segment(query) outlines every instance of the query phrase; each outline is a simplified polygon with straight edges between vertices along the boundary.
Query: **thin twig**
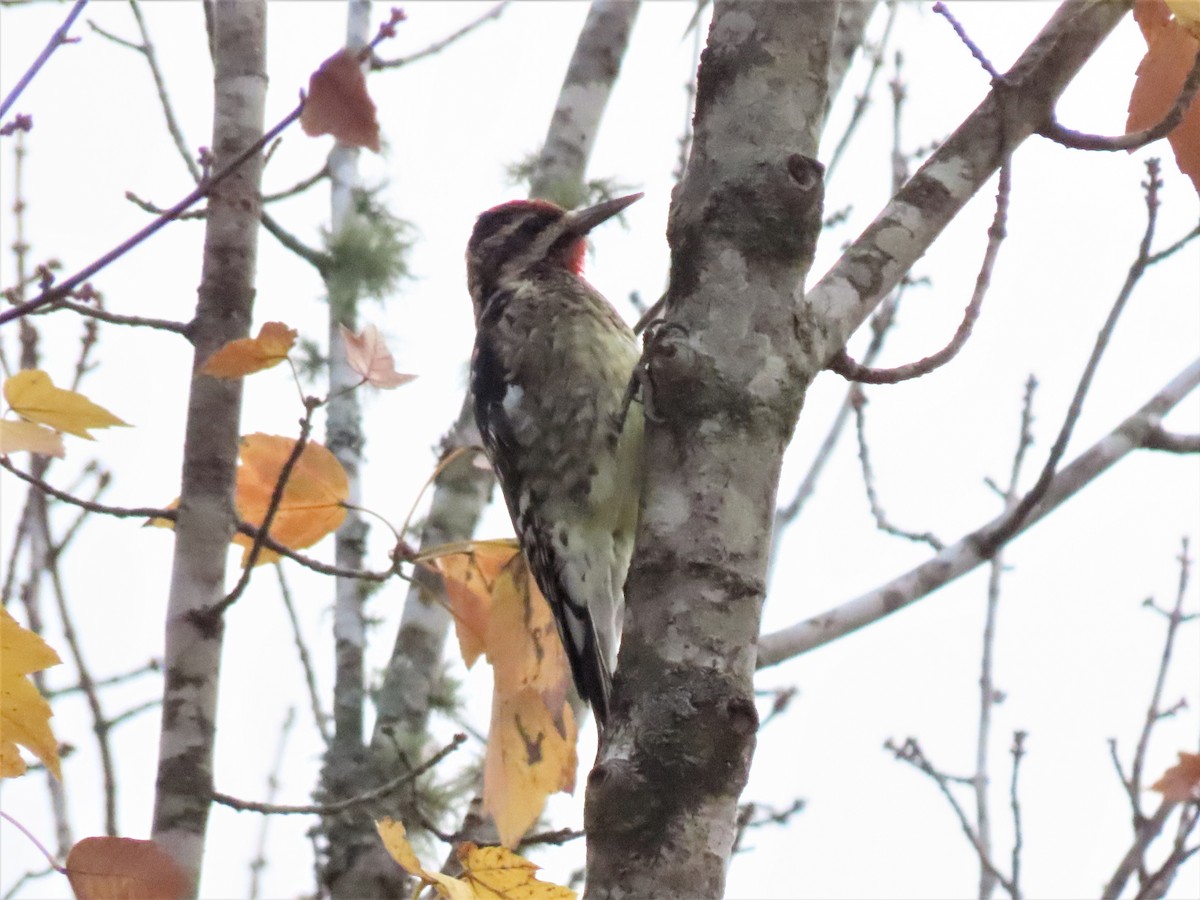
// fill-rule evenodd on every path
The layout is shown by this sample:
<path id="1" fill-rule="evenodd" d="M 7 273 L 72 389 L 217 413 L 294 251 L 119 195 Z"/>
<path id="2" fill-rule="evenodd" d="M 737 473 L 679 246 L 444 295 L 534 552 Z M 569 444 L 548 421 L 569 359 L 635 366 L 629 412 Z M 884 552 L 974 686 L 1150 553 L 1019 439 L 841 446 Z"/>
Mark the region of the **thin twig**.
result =
<path id="1" fill-rule="evenodd" d="M 368 802 L 384 797 L 429 771 L 466 741 L 466 734 L 455 734 L 451 742 L 428 760 L 417 767 L 372 789 L 346 799 L 324 804 L 294 805 L 281 805 L 242 800 L 216 791 L 211 794 L 212 801 L 239 811 L 286 815 L 295 814 L 329 816 Z"/>
<path id="2" fill-rule="evenodd" d="M 1189 579 L 1191 560 L 1189 553 L 1189 542 L 1186 536 L 1182 540 L 1181 550 L 1178 558 L 1179 572 L 1175 601 L 1167 620 L 1167 628 L 1157 674 L 1140 736 L 1135 751 L 1130 776 L 1130 789 L 1133 796 L 1140 796 L 1142 788 L 1142 778 L 1151 734 L 1156 724 L 1164 717 L 1161 707 L 1166 678 L 1170 665 L 1178 630 L 1184 619 L 1182 608 Z"/>
<path id="3" fill-rule="evenodd" d="M 93 681 L 93 687 L 98 689 L 123 683 L 137 678 L 151 672 L 161 672 L 162 667 L 160 659 L 151 659 L 140 667 L 126 672 Z M 45 696 L 49 699 L 68 695 L 83 690 L 82 685 L 76 684 L 64 688 L 52 689 L 45 692 Z"/>
<path id="4" fill-rule="evenodd" d="M 1020 868 L 1023 845 L 1023 829 L 1018 789 L 1020 764 L 1025 754 L 1024 742 L 1027 736 L 1026 731 L 1014 731 L 1011 752 L 1013 760 L 1009 795 L 1014 827 L 1014 834 L 1011 858 L 1011 880 L 1017 895 L 1020 895 Z"/>
<path id="5" fill-rule="evenodd" d="M 1007 155 L 1000 165 L 994 217 L 987 233 L 988 239 L 984 257 L 977 275 L 974 291 L 956 331 L 948 344 L 930 356 L 901 366 L 885 369 L 872 369 L 857 363 L 843 350 L 836 354 L 827 367 L 848 380 L 874 384 L 893 384 L 925 375 L 948 363 L 959 353 L 970 337 L 990 284 L 995 263 L 1000 247 L 1006 236 L 1007 213 L 1011 191 L 1011 158 Z"/>
<path id="6" fill-rule="evenodd" d="M 130 0 L 131 11 L 137 23 L 143 42 L 140 49 L 149 65 L 164 115 L 169 133 L 193 180 L 198 183 L 202 180 L 202 172 L 187 143 L 169 100 L 164 78 L 158 64 L 156 52 L 144 20 L 139 3 L 135 0 Z"/>
<path id="7" fill-rule="evenodd" d="M 65 594 L 65 589 L 58 566 L 58 559 L 49 549 L 54 543 L 50 533 L 48 518 L 43 504 L 38 524 L 47 551 L 41 562 L 41 569 L 49 578 L 64 638 L 77 674 L 79 686 L 86 700 L 92 720 L 92 730 L 96 739 L 101 766 L 105 817 L 105 833 L 110 836 L 117 836 L 116 772 L 109 734 L 113 722 L 104 714 L 97 688 L 83 654 L 82 647 Z"/>
<path id="8" fill-rule="evenodd" d="M 940 552 L 945 545 L 931 532 L 918 533 L 902 529 L 891 523 L 879 500 L 865 432 L 865 415 L 866 397 L 860 390 L 852 402 L 856 425 L 856 431 L 861 472 L 872 515 L 878 529 L 888 534 L 931 546 L 934 550 Z"/>
<path id="9" fill-rule="evenodd" d="M 282 566 L 276 563 L 275 568 L 285 609 L 288 616 L 301 665 L 304 671 L 311 709 L 314 717 L 314 722 L 325 744 L 330 742 L 327 716 L 321 708 L 320 695 L 317 686 L 315 671 L 307 644 L 303 637 L 290 590 Z"/>
<path id="10" fill-rule="evenodd" d="M 826 165 L 825 182 L 827 186 L 852 137 L 862 120 L 869 105 L 875 80 L 882 68 L 885 54 L 897 15 L 899 4 L 898 0 L 889 0 L 889 12 L 882 36 L 870 56 L 871 63 L 862 92 L 856 96 L 850 119 Z"/>
<path id="11" fill-rule="evenodd" d="M 983 52 L 981 48 L 969 37 L 961 24 L 949 11 L 943 2 L 938 1 L 932 8 L 933 12 L 944 17 L 951 26 L 962 42 L 970 51 L 972 55 L 995 82 L 1002 80 L 1003 76 L 998 71 Z"/>
<path id="12" fill-rule="evenodd" d="M 50 57 L 62 44 L 72 42 L 67 36 L 69 29 L 86 5 L 87 0 L 77 0 L 63 22 L 51 37 L 41 52 L 11 90 L 0 103 L 0 120 L 6 114 Z"/>
<path id="13" fill-rule="evenodd" d="M 322 404 L 316 398 L 305 398 L 305 414 L 300 423 L 300 436 L 295 442 L 277 477 L 264 515 L 252 544 L 243 562 L 242 571 L 237 582 L 224 598 L 205 611 L 205 616 L 214 620 L 218 618 L 242 596 L 249 584 L 254 569 L 264 548 L 264 542 L 279 511 L 287 485 L 293 471 L 309 440 L 315 410 Z"/>
<path id="14" fill-rule="evenodd" d="M 1021 524 L 1046 493 L 1064 454 L 1094 377 L 1123 309 L 1147 267 L 1156 224 L 1159 205 L 1158 192 L 1162 184 L 1159 174 L 1159 160 L 1151 159 L 1146 161 L 1148 180 L 1143 183 L 1147 212 L 1147 222 L 1136 257 L 1099 333 L 1062 425 L 1038 479 L 1005 520 L 980 542 L 980 551 L 985 556 L 991 555 L 1020 529 Z"/>
<path id="15" fill-rule="evenodd" d="M 35 487 L 43 493 L 62 501 L 89 511 L 121 518 L 141 518 L 175 520 L 177 514 L 175 510 L 155 508 L 135 508 L 118 507 L 86 501 L 54 488 L 42 479 L 19 469 L 14 466 L 7 456 L 0 456 L 0 466 Z"/>
<path id="16" fill-rule="evenodd" d="M 410 64 L 424 58 L 434 55 L 467 35 L 488 21 L 499 17 L 508 6 L 508 0 L 504 0 L 493 7 L 476 19 L 456 31 L 421 50 L 410 55 L 392 60 L 383 60 L 372 54 L 370 64 L 372 71 L 397 68 Z"/>
<path id="17" fill-rule="evenodd" d="M 964 834 L 975 850 L 982 865 L 988 868 L 1014 900 L 1019 900 L 1020 895 L 1015 884 L 998 870 L 981 845 L 977 836 L 966 816 L 965 811 L 950 789 L 950 784 L 953 779 L 935 768 L 925 755 L 916 739 L 911 737 L 906 739 L 902 745 L 896 745 L 890 740 L 885 743 L 885 748 L 892 752 L 896 759 L 909 763 L 932 779 L 951 807 Z"/>
<path id="18" fill-rule="evenodd" d="M 1036 132 L 1040 135 L 1069 148 L 1096 151 L 1132 151 L 1165 137 L 1178 126 L 1200 90 L 1200 51 L 1198 51 L 1192 66 L 1174 103 L 1161 121 L 1150 127 L 1121 136 L 1105 136 L 1075 131 L 1062 126 L 1053 115 L 1049 122 Z"/>
<path id="19" fill-rule="evenodd" d="M 974 783 L 977 828 L 981 844 L 990 856 L 992 851 L 989 794 L 989 756 L 992 713 L 999 697 L 994 680 L 994 656 L 1001 581 L 1005 570 L 1002 547 L 991 560 L 988 583 L 979 680 L 980 712 L 978 726 Z M 1007 487 L 1001 495 L 1006 512 L 1016 504 L 1022 466 L 1028 449 L 1032 444 L 1032 404 L 1037 381 L 1031 374 L 1026 382 L 1022 406 L 1017 447 L 1014 455 Z M 986 899 L 991 895 L 995 882 L 990 872 L 983 867 L 980 878 L 980 897 Z M 1013 883 L 1018 884 L 1018 868 L 1013 865 Z"/>
<path id="20" fill-rule="evenodd" d="M 263 195 L 263 203 L 267 204 L 300 194 L 329 177 L 329 168 L 327 162 L 322 168 L 312 175 L 298 182 L 291 187 L 281 191 Z"/>
<path id="21" fill-rule="evenodd" d="M 61 309 L 71 310 L 81 315 L 108 323 L 161 330 L 187 336 L 190 330 L 189 324 L 171 320 L 117 314 L 95 307 L 65 299 L 59 301 L 37 314 L 48 314 Z"/>
<path id="22" fill-rule="evenodd" d="M 300 116 L 304 106 L 302 101 L 276 125 L 238 155 L 226 166 L 206 180 L 164 213 L 121 243 L 64 281 L 44 291 L 36 297 L 0 313 L 0 324 L 22 317 L 41 307 L 65 298 L 76 288 L 160 230 L 199 200 L 209 195 L 216 186 L 227 179 Z"/>
<path id="23" fill-rule="evenodd" d="M 323 278 L 327 277 L 329 271 L 332 265 L 332 260 L 329 254 L 313 249 L 305 244 L 285 229 L 271 215 L 264 211 L 261 216 L 261 223 L 268 232 L 279 241 L 281 245 L 312 265 Z"/>
<path id="24" fill-rule="evenodd" d="M 289 707 L 280 730 L 273 763 L 267 779 L 266 791 L 267 803 L 273 803 L 279 788 L 279 774 L 282 768 L 286 745 L 295 721 L 295 707 Z M 268 831 L 271 821 L 270 817 L 264 816 L 260 824 L 255 857 L 249 864 L 251 874 L 249 897 L 253 900 L 259 896 L 261 872 L 267 866 L 266 849 Z"/>

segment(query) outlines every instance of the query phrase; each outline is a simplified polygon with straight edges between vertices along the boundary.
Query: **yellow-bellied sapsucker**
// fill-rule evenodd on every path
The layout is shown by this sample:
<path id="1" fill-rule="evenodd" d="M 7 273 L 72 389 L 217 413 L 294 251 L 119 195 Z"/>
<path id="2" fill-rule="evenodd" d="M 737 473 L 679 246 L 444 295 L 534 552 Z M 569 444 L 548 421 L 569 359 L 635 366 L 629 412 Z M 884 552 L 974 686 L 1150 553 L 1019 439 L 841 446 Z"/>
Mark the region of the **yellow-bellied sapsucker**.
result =
<path id="1" fill-rule="evenodd" d="M 640 406 L 627 403 L 627 388 L 640 355 L 635 336 L 608 301 L 580 276 L 588 231 L 642 197 L 640 193 L 570 212 L 545 201 L 512 201 L 480 214 L 467 248 L 468 283 L 474 306 L 477 334 L 470 368 L 476 419 L 528 563 L 553 612 L 579 694 L 591 704 L 601 729 L 605 724 L 623 606 L 623 587 L 631 556 L 638 511 L 643 420 Z"/>

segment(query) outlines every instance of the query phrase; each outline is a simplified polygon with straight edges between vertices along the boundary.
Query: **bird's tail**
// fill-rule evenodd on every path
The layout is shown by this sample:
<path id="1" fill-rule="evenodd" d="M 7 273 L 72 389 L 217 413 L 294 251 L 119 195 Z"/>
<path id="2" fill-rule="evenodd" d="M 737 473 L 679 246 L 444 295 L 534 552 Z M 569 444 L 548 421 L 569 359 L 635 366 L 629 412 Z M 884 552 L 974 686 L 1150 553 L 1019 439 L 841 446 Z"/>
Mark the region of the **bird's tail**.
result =
<path id="1" fill-rule="evenodd" d="M 591 706 L 601 733 L 605 729 L 608 719 L 612 677 L 607 660 L 599 642 L 594 622 L 588 608 L 569 599 L 564 593 L 556 602 L 550 602 L 578 693 Z"/>

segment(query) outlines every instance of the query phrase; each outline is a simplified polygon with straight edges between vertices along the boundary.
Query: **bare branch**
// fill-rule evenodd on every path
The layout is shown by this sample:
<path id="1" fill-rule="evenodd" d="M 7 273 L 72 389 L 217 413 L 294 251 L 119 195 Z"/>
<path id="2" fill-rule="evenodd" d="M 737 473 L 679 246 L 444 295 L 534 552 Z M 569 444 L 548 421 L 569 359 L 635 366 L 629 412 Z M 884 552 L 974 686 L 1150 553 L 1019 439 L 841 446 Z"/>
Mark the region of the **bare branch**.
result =
<path id="1" fill-rule="evenodd" d="M 456 31 L 423 49 L 407 56 L 391 60 L 383 60 L 372 54 L 370 64 L 372 71 L 383 70 L 401 67 L 438 53 L 472 32 L 490 20 L 497 19 L 508 6 L 508 0 L 504 0 L 479 17 Z"/>
<path id="2" fill-rule="evenodd" d="M 21 94 L 60 45 L 74 41 L 67 37 L 69 29 L 86 5 L 87 0 L 76 0 L 64 21 L 54 33 L 38 56 L 0 103 L 0 120 L 8 112 Z"/>
<path id="3" fill-rule="evenodd" d="M 417 767 L 370 790 L 345 799 L 324 804 L 294 805 L 281 805 L 242 800 L 223 793 L 213 792 L 210 798 L 215 802 L 239 811 L 286 815 L 297 814 L 329 816 L 384 797 L 429 771 L 437 765 L 466 741 L 466 734 L 459 733 L 435 755 Z"/>
<path id="4" fill-rule="evenodd" d="M 983 540 L 1009 518 L 1004 513 L 910 571 L 871 591 L 815 617 L 759 638 L 759 668 L 773 665 L 816 648 L 898 611 L 978 566 L 988 558 L 983 551 Z M 1146 431 L 1200 384 L 1200 359 L 1196 359 L 1136 412 L 1056 474 L 1042 497 L 1009 540 L 1022 533 L 1133 451 L 1142 447 Z"/>
<path id="5" fill-rule="evenodd" d="M 1177 127 L 1200 89 L 1200 52 L 1197 52 L 1194 63 L 1185 80 L 1179 95 L 1170 109 L 1161 121 L 1154 126 L 1120 136 L 1104 136 L 1075 131 L 1064 127 L 1053 117 L 1037 133 L 1068 148 L 1097 151 L 1132 151 L 1166 136 Z"/>
<path id="6" fill-rule="evenodd" d="M 1082 374 L 1062 425 L 1037 481 L 1016 506 L 1002 525 L 985 537 L 982 548 L 988 555 L 1014 535 L 1020 527 L 1023 520 L 1040 501 L 1048 488 L 1069 441 L 1079 417 L 1093 378 L 1123 310 L 1147 266 L 1159 208 L 1158 192 L 1162 184 L 1159 175 L 1159 164 L 1157 159 L 1146 160 L 1148 179 L 1143 184 L 1146 193 L 1147 223 L 1135 258 L 1107 318 L 1096 339 L 1094 347 Z"/>
<path id="7" fill-rule="evenodd" d="M 871 369 L 856 363 L 844 350 L 838 351 L 827 367 L 849 380 L 875 384 L 893 384 L 927 374 L 946 364 L 956 356 L 970 337 L 991 281 L 992 273 L 1000 246 L 1006 236 L 1007 214 L 1011 189 L 1011 159 L 1007 156 L 1001 164 L 994 217 L 987 233 L 988 240 L 971 299 L 964 311 L 962 320 L 949 343 L 934 354 L 909 364 L 887 369 Z"/>
<path id="8" fill-rule="evenodd" d="M 58 301 L 42 312 L 47 314 L 62 308 L 73 311 L 80 315 L 108 323 L 161 330 L 188 336 L 189 324 L 170 320 L 116 314 L 94 306 L 63 299 Z"/>
<path id="9" fill-rule="evenodd" d="M 54 488 L 42 479 L 16 468 L 6 456 L 0 456 L 0 466 L 35 487 L 42 492 L 59 500 L 95 513 L 100 513 L 120 518 L 141 518 L 175 520 L 176 511 L 156 508 L 118 507 L 86 501 Z"/>
<path id="10" fill-rule="evenodd" d="M 892 752 L 896 759 L 910 764 L 932 779 L 951 807 L 967 840 L 975 850 L 980 862 L 1006 890 L 1014 900 L 1019 900 L 1020 894 L 1016 884 L 997 869 L 989 857 L 987 850 L 980 843 L 978 836 L 968 820 L 964 808 L 950 789 L 950 783 L 954 780 L 933 766 L 926 756 L 915 738 L 909 737 L 899 746 L 888 740 L 885 744 L 885 748 Z"/>
<path id="11" fill-rule="evenodd" d="M 930 532 L 918 533 L 901 529 L 890 522 L 880 502 L 875 484 L 874 472 L 871 464 L 865 430 L 865 416 L 866 396 L 859 389 L 852 399 L 851 403 L 855 415 L 860 467 L 872 515 L 875 520 L 877 528 L 883 532 L 915 542 L 927 544 L 936 551 L 941 551 L 945 545 Z"/>
<path id="12" fill-rule="evenodd" d="M 1144 441 L 1143 446 L 1147 449 L 1157 450 L 1180 454 L 1200 452 L 1200 434 L 1181 434 L 1169 431 L 1157 424 L 1149 430 Z"/>

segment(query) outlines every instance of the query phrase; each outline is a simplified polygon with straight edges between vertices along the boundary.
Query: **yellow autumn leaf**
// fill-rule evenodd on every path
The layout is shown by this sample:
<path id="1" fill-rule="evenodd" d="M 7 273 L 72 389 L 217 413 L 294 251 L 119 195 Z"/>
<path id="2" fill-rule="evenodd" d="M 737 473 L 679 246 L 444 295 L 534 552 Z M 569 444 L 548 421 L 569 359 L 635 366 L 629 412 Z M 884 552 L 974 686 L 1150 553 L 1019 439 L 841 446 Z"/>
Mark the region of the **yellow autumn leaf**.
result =
<path id="1" fill-rule="evenodd" d="M 297 332 L 281 322 L 267 322 L 261 328 L 257 337 L 240 339 L 229 342 L 213 353 L 201 369 L 201 373 L 215 377 L 228 379 L 242 377 L 274 366 L 286 359 L 297 337 Z"/>
<path id="2" fill-rule="evenodd" d="M 25 420 L 46 425 L 55 430 L 94 440 L 88 429 L 129 425 L 127 423 L 79 393 L 55 387 L 47 374 L 41 370 L 29 369 L 17 372 L 4 383 L 4 394 L 9 407 Z"/>
<path id="3" fill-rule="evenodd" d="M 401 822 L 386 817 L 376 821 L 376 829 L 387 850 L 394 860 L 409 874 L 420 880 L 421 884 L 433 886 L 438 894 L 451 900 L 475 900 L 476 896 L 470 885 L 463 881 L 443 874 L 435 869 L 431 871 L 424 868 L 407 838 L 405 828 Z"/>
<path id="4" fill-rule="evenodd" d="M 576 892 L 566 887 L 538 880 L 536 876 L 538 866 L 505 848 L 493 846 L 480 847 L 465 841 L 456 851 L 464 870 L 462 878 L 474 888 L 474 897 L 502 900 L 575 900 Z"/>
<path id="5" fill-rule="evenodd" d="M 434 549 L 420 558 L 442 572 L 465 663 L 469 665 L 483 652 L 493 668 L 494 684 L 492 718 L 484 769 L 484 805 L 496 822 L 503 845 L 514 846 L 540 815 L 551 792 L 575 790 L 577 727 L 567 699 L 571 682 L 569 667 L 551 611 L 514 540 L 466 542 Z"/>
<path id="6" fill-rule="evenodd" d="M 48 703 L 27 676 L 31 673 L 61 663 L 59 655 L 36 634 L 22 627 L 4 608 L 0 607 L 0 777 L 10 777 L 22 774 L 27 768 L 17 749 L 17 743 L 28 748 L 56 778 L 61 779 L 61 774 L 58 746 L 49 725 L 52 712 Z"/>
<path id="7" fill-rule="evenodd" d="M 553 616 L 529 569 L 524 554 L 517 552 L 497 574 L 493 582 L 491 614 L 488 621 L 487 656 L 494 669 L 497 693 L 508 695 L 532 686 L 546 695 L 549 708 L 556 711 L 567 697 L 571 678 L 569 666 Z"/>
<path id="8" fill-rule="evenodd" d="M 0 455 L 7 455 L 15 452 L 24 451 L 61 458 L 66 454 L 60 433 L 42 425 L 26 421 L 4 420 L 0 422 Z"/>
<path id="9" fill-rule="evenodd" d="M 292 470 L 270 529 L 270 537 L 291 549 L 298 550 L 309 547 L 337 529 L 345 518 L 346 510 L 342 503 L 350 497 L 348 479 L 342 466 L 328 449 L 316 442 L 307 442 Z M 235 498 L 238 513 L 241 519 L 255 526 L 261 525 L 285 463 L 296 445 L 296 439 L 256 433 L 242 437 Z M 253 539 L 239 533 L 234 535 L 233 542 L 244 548 L 243 565 L 247 562 Z M 279 555 L 265 548 L 259 555 L 258 564 L 276 561 Z"/>
<path id="10" fill-rule="evenodd" d="M 509 850 L 499 847 L 480 847 L 468 841 L 457 846 L 456 852 L 463 869 L 462 878 L 455 878 L 423 866 L 407 838 L 403 824 L 389 818 L 376 820 L 376 829 L 385 847 L 396 862 L 423 885 L 432 886 L 438 895 L 450 900 L 574 900 L 576 893 L 568 888 L 538 880 L 535 874 L 539 867 Z"/>
<path id="11" fill-rule="evenodd" d="M 1174 15 L 1176 21 L 1196 39 L 1200 41 L 1200 0 L 1166 0 L 1166 4 Z"/>
<path id="12" fill-rule="evenodd" d="M 541 693 L 531 687 L 512 694 L 495 693 L 484 767 L 483 807 L 494 817 L 501 842 L 505 847 L 515 847 L 541 814 L 548 796 L 559 791 L 573 792 L 578 759 L 576 751 L 577 729 L 569 703 L 562 700 L 556 716 L 551 714 Z"/>

